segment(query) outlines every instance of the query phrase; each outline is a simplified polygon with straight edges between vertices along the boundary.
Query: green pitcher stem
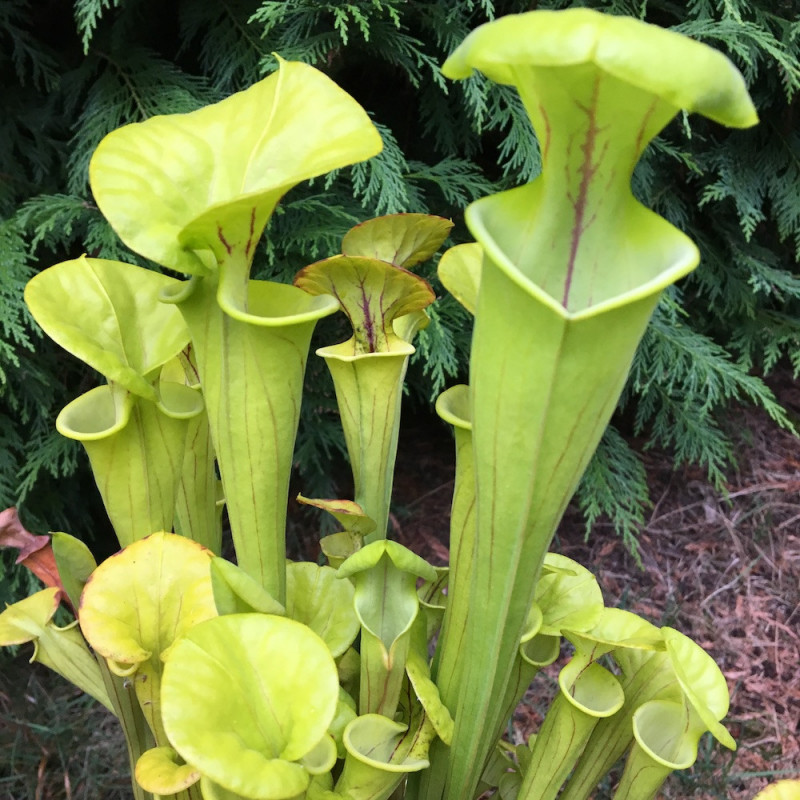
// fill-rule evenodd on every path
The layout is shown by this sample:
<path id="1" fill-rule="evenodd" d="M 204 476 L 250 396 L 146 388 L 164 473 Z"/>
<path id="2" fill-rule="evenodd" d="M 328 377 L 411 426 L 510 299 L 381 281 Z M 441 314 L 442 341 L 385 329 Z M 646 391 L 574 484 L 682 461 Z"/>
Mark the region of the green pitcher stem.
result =
<path id="1" fill-rule="evenodd" d="M 598 784 L 625 752 L 633 741 L 632 718 L 637 708 L 651 700 L 663 697 L 679 696 L 680 690 L 673 672 L 669 665 L 669 658 L 663 653 L 654 653 L 642 658 L 640 667 L 621 681 L 625 696 L 625 703 L 620 711 L 611 717 L 600 720 L 595 728 L 573 773 L 564 788 L 560 800 L 587 800 L 595 790 Z"/>
<path id="2" fill-rule="evenodd" d="M 540 670 L 554 662 L 560 654 L 560 636 L 538 635 L 531 641 L 520 646 L 520 652 L 515 661 L 514 667 L 508 684 L 500 718 L 500 723 L 495 731 L 494 740 L 498 742 L 505 730 L 506 721 L 510 719 L 528 689 Z M 522 656 L 522 648 L 526 648 L 526 658 Z"/>
<path id="3" fill-rule="evenodd" d="M 407 775 L 423 770 L 429 765 L 426 757 L 432 734 L 428 723 L 423 722 L 422 727 L 409 730 L 407 726 L 374 713 L 357 717 L 345 728 L 344 739 L 347 752 L 342 772 L 335 786 L 335 791 L 349 800 L 388 800 Z"/>
<path id="4" fill-rule="evenodd" d="M 144 752 L 154 746 L 153 738 L 134 694 L 132 685 L 125 680 L 111 673 L 104 658 L 97 656 L 97 660 L 107 692 L 124 733 L 129 760 L 132 789 L 135 800 L 156 800 L 155 796 L 140 787 L 134 776 L 136 762 Z"/>
<path id="5" fill-rule="evenodd" d="M 165 413 L 165 407 L 129 394 L 120 402 L 119 393 L 114 387 L 104 386 L 91 390 L 68 405 L 59 416 L 57 424 L 62 435 L 81 441 L 88 454 L 94 475 L 106 509 L 120 543 L 123 547 L 154 532 L 172 530 L 175 510 L 175 501 L 182 470 L 186 433 L 191 418 L 202 411 L 202 399 L 188 387 L 173 384 L 169 391 L 181 406 L 176 413 Z"/>
<path id="6" fill-rule="evenodd" d="M 559 694 L 553 701 L 533 744 L 531 760 L 526 770 L 517 800 L 553 800 L 581 753 L 597 721 L 595 717 L 588 715 L 571 704 L 563 695 Z"/>
<path id="7" fill-rule="evenodd" d="M 183 293 L 174 296 L 191 332 L 215 450 L 219 466 L 238 563 L 281 603 L 285 603 L 285 526 L 289 483 L 308 348 L 316 319 L 336 310 L 335 300 L 327 297 L 313 298 L 294 287 L 251 280 L 246 311 L 239 308 L 236 317 L 222 310 L 217 299 L 217 280 L 213 277 L 192 280 Z"/>
<path id="8" fill-rule="evenodd" d="M 698 742 L 705 728 L 701 723 L 699 727 L 692 718 L 693 714 L 683 698 L 679 701 L 669 700 L 653 700 L 639 707 L 632 718 L 635 741 L 628 755 L 624 771 L 613 800 L 651 800 L 671 772 L 689 768 L 696 760 Z"/>
<path id="9" fill-rule="evenodd" d="M 197 783 L 185 790 L 172 796 L 176 800 L 204 800 L 202 792 L 199 783 Z M 169 800 L 169 797 L 168 797 L 163 800 Z"/>
<path id="10" fill-rule="evenodd" d="M 393 718 L 396 712 L 405 675 L 405 665 L 410 644 L 410 633 L 399 637 L 388 651 L 379 639 L 362 628 L 361 637 L 361 660 L 359 710 L 361 714 L 374 713 Z"/>
<path id="11" fill-rule="evenodd" d="M 402 387 L 412 346 L 408 345 L 400 352 L 365 354 L 355 356 L 342 354 L 339 346 L 322 348 L 318 352 L 325 360 L 333 379 L 346 444 L 354 477 L 355 501 L 376 524 L 376 530 L 365 537 L 365 544 L 387 536 L 401 409 Z"/>
<path id="12" fill-rule="evenodd" d="M 469 610 L 467 603 L 460 600 L 461 596 L 468 597 L 472 573 L 475 537 L 475 483 L 468 385 L 459 385 L 448 390 L 439 397 L 436 405 L 437 413 L 453 426 L 456 454 L 455 482 L 451 510 L 450 533 L 450 579 L 448 583 L 448 599 L 432 668 L 442 699 L 446 706 L 454 709 L 457 703 L 457 679 L 461 664 L 461 643 Z"/>
<path id="13" fill-rule="evenodd" d="M 472 32 L 443 66 L 444 75 L 462 80 L 478 70 L 499 83 L 517 87 L 542 149 L 542 172 L 532 183 L 474 202 L 466 211 L 467 225 L 484 252 L 472 346 L 470 376 L 477 497 L 477 530 L 463 658 L 446 800 L 471 797 L 491 748 L 498 715 L 543 559 L 555 529 L 618 401 L 636 348 L 662 291 L 697 266 L 700 254 L 690 240 L 635 199 L 629 186 L 634 166 L 649 142 L 683 106 L 730 125 L 747 127 L 757 120 L 741 76 L 721 55 L 700 44 L 640 22 L 576 9 L 562 12 L 536 11 L 491 22 Z M 664 60 L 652 62 L 650 49 Z"/>
<path id="14" fill-rule="evenodd" d="M 658 298 L 655 294 L 594 316 L 572 321 L 521 287 L 488 257 L 484 267 L 472 351 L 473 444 L 477 487 L 477 531 L 469 598 L 463 598 L 469 609 L 462 647 L 466 667 L 460 674 L 451 773 L 458 781 L 447 789 L 452 800 L 472 792 L 492 745 L 487 732 L 494 732 L 542 562 L 558 522 L 613 411 L 625 381 L 635 348 Z M 592 381 L 586 385 L 586 365 L 592 364 Z M 468 721 L 477 719 L 486 720 L 483 729 Z M 523 326 L 528 332 L 520 339 Z"/>
<path id="15" fill-rule="evenodd" d="M 152 732 L 155 746 L 162 747 L 170 744 L 165 731 L 161 711 L 161 671 L 162 665 L 159 655 L 140 665 L 136 674 L 131 678 L 135 693 L 144 717 Z M 153 663 L 154 659 L 158 661 L 157 665 Z"/>
<path id="16" fill-rule="evenodd" d="M 442 701 L 449 710 L 454 711 L 458 703 L 458 680 L 463 662 L 462 641 L 469 609 L 466 599 L 469 595 L 475 538 L 475 485 L 469 401 L 469 386 L 457 385 L 442 393 L 436 403 L 437 414 L 453 427 L 456 453 L 455 482 L 451 507 L 450 536 L 450 572 L 446 607 L 431 670 L 439 690 Z M 413 800 L 417 798 L 440 798 L 445 787 L 450 748 L 438 739 L 432 743 L 429 753 L 431 765 L 427 770 L 409 777 L 409 797 Z"/>
<path id="17" fill-rule="evenodd" d="M 36 648 L 32 661 L 36 661 L 46 666 L 98 701 L 108 709 L 113 710 L 111 702 L 104 687 L 103 678 L 95 660 L 77 626 L 58 628 L 50 623 L 45 626 L 36 642 Z"/>
<path id="18" fill-rule="evenodd" d="M 612 800 L 654 800 L 658 791 L 674 769 L 651 758 L 635 741 L 627 758 L 623 775 Z"/>
<path id="19" fill-rule="evenodd" d="M 519 793 L 519 800 L 554 800 L 566 778 L 573 769 L 599 719 L 610 717 L 619 711 L 624 702 L 624 692 L 613 674 L 592 660 L 592 652 L 577 650 L 572 660 L 559 673 L 560 693 L 552 703 L 531 748 L 530 762 L 525 766 L 525 773 Z"/>
<path id="20" fill-rule="evenodd" d="M 175 531 L 207 547 L 217 555 L 221 554 L 222 527 L 217 503 L 218 497 L 215 457 L 207 416 L 202 414 L 190 421 L 187 432 L 184 461 L 176 499 L 175 516 Z"/>

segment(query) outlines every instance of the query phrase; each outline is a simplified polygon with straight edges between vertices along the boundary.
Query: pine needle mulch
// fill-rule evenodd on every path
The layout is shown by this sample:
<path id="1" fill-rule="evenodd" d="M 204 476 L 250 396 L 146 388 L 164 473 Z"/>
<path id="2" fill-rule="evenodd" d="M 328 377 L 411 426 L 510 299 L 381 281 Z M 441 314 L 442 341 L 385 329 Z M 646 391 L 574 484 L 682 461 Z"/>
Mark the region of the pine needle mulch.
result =
<path id="1" fill-rule="evenodd" d="M 750 800 L 765 784 L 783 777 L 800 777 L 800 441 L 758 413 L 737 411 L 730 422 L 753 438 L 742 444 L 738 469 L 723 492 L 707 485 L 700 470 L 673 470 L 668 456 L 647 453 L 646 460 L 654 506 L 639 537 L 641 568 L 609 526 L 598 523 L 586 543 L 581 518 L 573 511 L 568 512 L 556 542 L 558 550 L 586 565 L 597 573 L 607 604 L 625 607 L 660 625 L 670 625 L 689 635 L 713 656 L 727 678 L 732 704 L 725 722 L 739 745 L 734 754 L 704 736 L 695 768 L 672 777 L 662 792 L 665 798 Z M 427 491 L 407 506 L 407 516 L 394 520 L 403 542 L 436 563 L 444 563 L 448 556 L 442 531 L 452 489 L 452 472 L 441 465 L 447 440 L 435 439 L 416 456 L 407 480 L 419 487 L 419 473 L 428 475 Z M 512 735 L 520 742 L 541 723 L 541 696 L 551 690 L 558 666 L 544 677 L 544 683 L 515 717 Z M 800 393 L 781 391 L 781 402 L 800 412 Z M 400 494 L 406 491 L 405 481 L 400 480 Z"/>

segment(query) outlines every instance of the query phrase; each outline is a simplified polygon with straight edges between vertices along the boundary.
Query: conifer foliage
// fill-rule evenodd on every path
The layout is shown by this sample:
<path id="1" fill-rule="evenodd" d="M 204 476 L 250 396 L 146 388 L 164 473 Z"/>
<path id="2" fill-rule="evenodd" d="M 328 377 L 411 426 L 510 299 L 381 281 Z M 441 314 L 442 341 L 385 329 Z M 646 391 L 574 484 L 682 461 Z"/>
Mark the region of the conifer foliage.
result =
<path id="1" fill-rule="evenodd" d="M 668 128 L 645 157 L 633 178 L 636 195 L 699 242 L 703 265 L 662 303 L 638 354 L 621 408 L 581 486 L 579 500 L 588 524 L 607 514 L 632 548 L 649 499 L 641 460 L 624 435 L 673 451 L 676 463 L 699 463 L 720 484 L 733 461 L 734 439 L 724 420 L 730 403 L 759 405 L 781 424 L 789 422 L 760 377 L 784 363 L 800 373 L 800 136 L 796 112 L 800 85 L 800 1 L 792 0 L 584 0 L 476 0 L 320 2 L 316 0 L 76 0 L 72 2 L 7 0 L 0 5 L 0 64 L 5 78 L 0 103 L 0 507 L 21 503 L 30 524 L 81 531 L 86 524 L 80 492 L 87 479 L 74 446 L 52 430 L 56 411 L 89 380 L 38 333 L 22 305 L 22 286 L 35 271 L 80 253 L 142 263 L 122 246 L 96 209 L 86 181 L 88 160 L 99 140 L 113 128 L 157 114 L 191 110 L 249 85 L 275 68 L 274 53 L 321 67 L 369 111 L 386 144 L 379 157 L 294 190 L 280 206 L 255 261 L 257 276 L 286 279 L 310 261 L 338 252 L 342 233 L 362 219 L 399 211 L 436 213 L 456 221 L 454 241 L 467 240 L 462 208 L 473 199 L 532 178 L 540 168 L 538 149 L 521 105 L 509 88 L 494 86 L 478 77 L 454 86 L 443 79 L 438 66 L 472 28 L 500 14 L 583 5 L 672 27 L 725 51 L 743 71 L 762 119 L 758 129 L 731 133 L 688 117 Z M 469 344 L 469 318 L 445 295 L 433 307 L 430 326 L 421 334 L 410 390 L 414 402 L 425 403 L 462 373 Z M 305 414 L 314 424 L 301 424 L 298 457 L 307 493 L 327 492 L 322 467 L 329 453 L 343 448 L 326 375 L 311 360 Z"/>

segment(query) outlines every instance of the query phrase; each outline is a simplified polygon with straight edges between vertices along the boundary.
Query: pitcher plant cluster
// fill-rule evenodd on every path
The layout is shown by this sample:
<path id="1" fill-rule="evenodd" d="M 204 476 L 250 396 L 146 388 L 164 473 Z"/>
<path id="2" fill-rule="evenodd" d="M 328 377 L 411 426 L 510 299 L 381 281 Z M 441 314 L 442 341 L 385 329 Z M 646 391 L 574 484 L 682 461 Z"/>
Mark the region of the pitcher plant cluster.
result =
<path id="1" fill-rule="evenodd" d="M 362 108 L 321 72 L 304 63 L 280 61 L 276 72 L 243 92 L 189 114 L 159 116 L 115 130 L 100 143 L 90 164 L 90 181 L 98 206 L 127 247 L 182 279 L 123 263 L 83 257 L 44 270 L 24 292 L 29 309 L 46 334 L 107 379 L 63 408 L 56 428 L 84 446 L 122 550 L 98 565 L 82 541 L 66 533 L 34 538 L 6 511 L 1 529 L 50 586 L 0 614 L 0 644 L 35 643 L 35 656 L 114 712 L 126 733 L 134 797 L 191 800 L 467 800 L 488 794 L 508 800 L 584 800 L 622 756 L 627 760 L 614 796 L 620 800 L 652 799 L 669 773 L 692 765 L 703 732 L 736 748 L 722 721 L 729 707 L 725 680 L 709 655 L 681 633 L 607 606 L 589 569 L 548 550 L 556 527 L 617 403 L 639 341 L 663 290 L 696 267 L 700 256 L 692 241 L 632 197 L 630 175 L 649 141 L 681 111 L 698 113 L 726 126 L 747 127 L 757 120 L 742 77 L 725 57 L 705 45 L 633 19 L 577 9 L 504 17 L 474 30 L 442 66 L 447 78 L 468 80 L 473 70 L 518 90 L 541 146 L 543 173 L 531 183 L 479 200 L 465 211 L 475 242 L 450 248 L 439 260 L 440 281 L 475 317 L 468 382 L 442 393 L 436 411 L 454 428 L 456 473 L 450 528 L 450 567 L 438 569 L 387 536 L 404 375 L 435 292 L 413 269 L 439 252 L 453 225 L 448 219 L 405 213 L 369 220 L 345 234 L 340 253 L 303 268 L 291 286 L 249 278 L 253 253 L 278 202 L 296 184 L 376 155 L 382 139 Z M 285 521 L 294 443 L 311 335 L 318 320 L 340 311 L 349 319 L 353 337 L 318 349 L 333 378 L 355 486 L 353 499 L 299 499 L 334 517 L 341 530 L 319 541 L 325 564 L 286 561 Z M 540 669 L 556 661 L 566 641 L 572 656 L 558 675 L 559 692 L 536 735 L 516 748 L 501 738 L 511 714 Z M 223 507 L 232 533 L 236 563 L 221 557 Z M 62 601 L 75 613 L 75 623 L 57 628 L 52 617 Z"/>

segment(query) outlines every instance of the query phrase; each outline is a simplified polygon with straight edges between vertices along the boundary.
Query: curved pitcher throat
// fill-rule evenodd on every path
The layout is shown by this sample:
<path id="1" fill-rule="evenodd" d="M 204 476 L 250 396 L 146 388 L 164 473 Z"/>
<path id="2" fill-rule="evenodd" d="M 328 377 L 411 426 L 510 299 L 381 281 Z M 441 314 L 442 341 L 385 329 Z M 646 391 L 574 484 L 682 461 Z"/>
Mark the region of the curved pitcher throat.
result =
<path id="1" fill-rule="evenodd" d="M 350 342 L 318 349 L 316 353 L 325 360 L 333 380 L 341 422 L 353 475 L 355 501 L 376 524 L 376 528 L 364 538 L 366 543 L 386 538 L 388 526 L 399 431 L 403 383 L 410 355 L 414 352 L 413 346 L 404 342 L 393 352 L 362 353 L 353 356 Z"/>
<path id="2" fill-rule="evenodd" d="M 634 167 L 647 144 L 679 110 L 653 93 L 627 84 L 590 63 L 563 67 L 514 66 L 513 77 L 540 141 L 543 165 L 541 176 L 529 184 L 475 202 L 467 210 L 466 221 L 484 253 L 471 356 L 471 394 L 478 488 L 478 556 L 498 556 L 480 531 L 505 530 L 504 537 L 519 536 L 508 556 L 510 570 L 521 556 L 534 577 L 558 522 L 616 405 L 637 346 L 662 290 L 693 269 L 700 259 L 693 241 L 635 199 L 629 186 Z M 495 588 L 487 571 L 487 591 Z M 523 591 L 520 609 L 525 608 L 527 592 Z"/>
<path id="3" fill-rule="evenodd" d="M 540 177 L 528 185 L 478 201 L 467 209 L 467 224 L 484 251 L 471 354 L 470 389 L 476 481 L 476 530 L 468 616 L 463 647 L 472 657 L 461 679 L 449 775 L 448 799 L 465 796 L 477 782 L 488 743 L 469 730 L 466 720 L 489 717 L 493 731 L 501 722 L 498 717 L 541 564 L 556 527 L 598 443 L 622 392 L 633 356 L 662 290 L 696 266 L 699 252 L 690 239 L 634 200 L 629 181 L 640 152 L 678 109 L 648 93 L 625 84 L 588 64 L 559 68 L 515 67 L 515 81 L 541 141 L 544 168 Z"/>
<path id="4" fill-rule="evenodd" d="M 178 291 L 162 297 L 162 301 L 177 302 L 192 335 L 199 374 L 205 397 L 211 434 L 218 462 L 239 566 L 263 585 L 275 598 L 285 599 L 285 524 L 289 482 L 308 350 L 316 321 L 339 307 L 331 296 L 314 297 L 293 286 L 249 279 L 243 295 L 244 270 L 238 265 L 222 264 L 219 275 L 190 279 Z"/>
<path id="5" fill-rule="evenodd" d="M 480 200 L 467 210 L 469 228 L 485 249 L 489 258 L 524 288 L 565 316 L 588 313 L 595 307 L 625 301 L 624 296 L 657 291 L 693 269 L 699 259 L 695 246 L 685 235 L 634 199 L 629 183 L 637 160 L 649 142 L 679 110 L 658 96 L 621 81 L 590 63 L 566 67 L 516 67 L 517 86 L 540 143 L 543 166 L 541 176 L 527 185 Z"/>

